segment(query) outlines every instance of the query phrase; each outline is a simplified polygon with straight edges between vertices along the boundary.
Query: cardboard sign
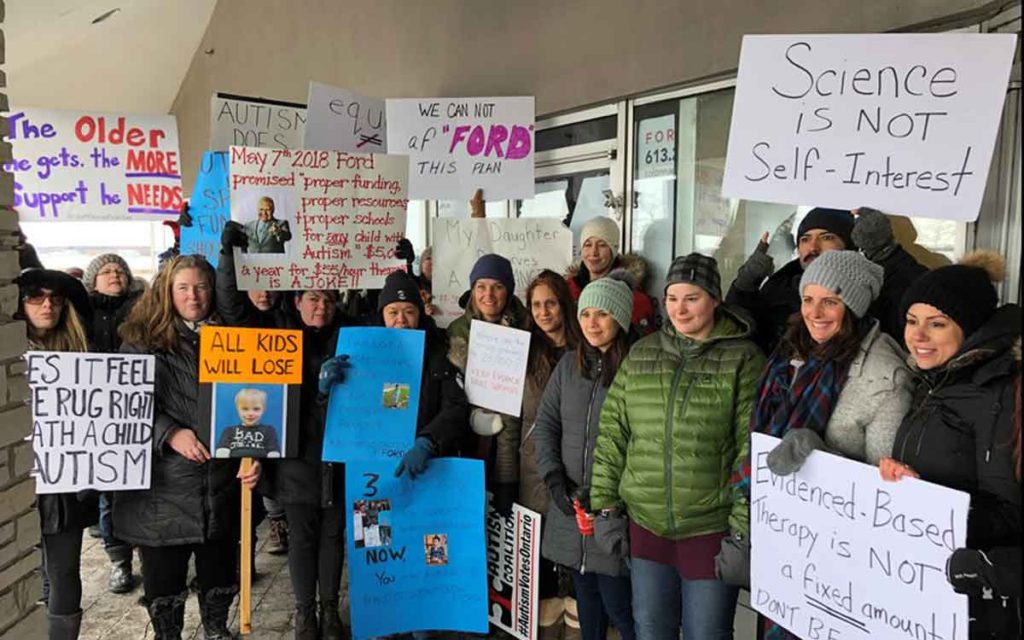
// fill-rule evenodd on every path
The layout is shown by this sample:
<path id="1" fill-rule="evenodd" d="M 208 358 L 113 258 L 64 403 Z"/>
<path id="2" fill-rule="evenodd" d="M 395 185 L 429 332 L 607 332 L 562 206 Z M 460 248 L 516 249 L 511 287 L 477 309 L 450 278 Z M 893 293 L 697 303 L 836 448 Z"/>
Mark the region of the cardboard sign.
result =
<path id="1" fill-rule="evenodd" d="M 486 633 L 488 629 L 487 615 L 486 550 L 484 542 L 484 473 L 482 461 L 459 459 L 432 459 L 425 473 L 414 480 L 394 477 L 394 461 L 346 463 L 346 508 L 350 601 L 353 636 L 358 638 L 379 637 L 391 634 L 428 630 Z"/>
<path id="2" fill-rule="evenodd" d="M 179 215 L 182 202 L 177 126 L 174 116 L 160 116 L 40 109 L 14 111 L 8 118 L 8 136 L 13 146 L 13 159 L 4 163 L 4 170 L 14 174 L 13 206 L 22 221 L 91 220 L 150 220 Z"/>
<path id="3" fill-rule="evenodd" d="M 280 384 L 302 384 L 302 331 L 249 328 L 241 328 L 206 325 L 200 328 L 200 362 L 199 379 L 200 383 L 225 382 Z"/>
<path id="4" fill-rule="evenodd" d="M 534 194 L 534 97 L 529 97 L 489 98 L 387 99 L 386 104 L 388 147 L 391 153 L 404 153 L 410 156 L 410 198 L 417 199 L 469 200 L 477 188 L 482 189 L 488 200 L 532 198 Z"/>
<path id="5" fill-rule="evenodd" d="M 33 425 L 31 438 L 34 456 L 32 475 L 36 478 L 36 494 L 71 493 L 87 489 L 110 491 L 149 489 L 151 480 L 152 432 L 154 409 L 153 387 L 155 372 L 154 356 L 30 351 L 26 357 Z"/>
<path id="6" fill-rule="evenodd" d="M 967 597 L 955 593 L 945 578 L 945 562 L 954 549 L 965 545 L 969 495 L 911 478 L 894 483 L 883 482 L 876 467 L 821 452 L 812 453 L 798 473 L 783 477 L 774 475 L 767 467 L 766 456 L 781 440 L 754 432 L 751 445 L 751 603 L 754 608 L 805 640 L 860 638 L 895 640 L 920 637 L 966 640 L 968 627 Z"/>
<path id="7" fill-rule="evenodd" d="M 303 147 L 307 149 L 321 149 L 365 153 L 387 153 L 385 111 L 385 100 L 368 97 L 351 90 L 310 81 L 308 100 L 308 121 L 306 126 Z"/>
<path id="8" fill-rule="evenodd" d="M 225 224 L 230 218 L 230 190 L 228 176 L 228 157 L 226 152 L 206 151 L 203 156 L 199 171 L 189 204 L 189 212 L 192 218 L 192 226 L 180 228 L 180 250 L 182 255 L 202 254 L 215 268 L 218 263 L 220 248 L 220 239 Z"/>
<path id="9" fill-rule="evenodd" d="M 433 317 L 441 327 L 445 327 L 465 311 L 458 306 L 459 297 L 470 288 L 469 275 L 474 264 L 480 256 L 491 253 L 506 256 L 512 263 L 516 285 L 515 293 L 524 301 L 527 287 L 541 270 L 550 269 L 560 274 L 565 274 L 572 259 L 573 233 L 561 224 L 561 220 L 544 218 L 498 219 L 472 219 L 434 218 L 432 230 L 434 267 L 433 287 L 433 303 L 438 312 Z"/>
<path id="10" fill-rule="evenodd" d="M 403 157 L 320 150 L 279 150 L 236 147 L 230 148 L 231 218 L 244 226 L 249 241 L 245 252 L 235 247 L 235 262 L 238 287 L 243 290 L 340 290 L 354 288 L 381 288 L 387 275 L 405 265 L 393 254 L 406 229 L 408 159 Z"/>
<path id="11" fill-rule="evenodd" d="M 226 151 L 232 146 L 243 146 L 279 149 L 298 149 L 302 147 L 306 117 L 306 108 L 300 104 L 219 93 L 211 97 L 210 149 L 217 151 Z"/>
<path id="12" fill-rule="evenodd" d="M 364 328 L 342 328 L 339 333 L 336 353 L 349 355 L 349 365 L 346 369 L 344 382 L 333 387 L 330 394 L 324 437 L 323 460 L 342 462 L 364 459 L 390 459 L 396 464 L 414 442 L 417 423 L 426 335 L 420 330 L 368 327 Z"/>
<path id="13" fill-rule="evenodd" d="M 513 504 L 511 515 L 506 519 L 492 509 L 487 514 L 488 565 L 490 622 L 520 640 L 536 640 L 538 627 L 539 569 L 541 538 L 541 515 L 518 504 Z"/>
<path id="14" fill-rule="evenodd" d="M 528 359 L 531 336 L 530 332 L 481 321 L 473 320 L 471 325 L 467 365 L 465 376 L 465 389 L 468 400 L 473 405 L 490 409 L 508 415 L 517 417 L 521 414 L 523 389 Z"/>
<path id="15" fill-rule="evenodd" d="M 734 198 L 852 209 L 863 205 L 903 215 L 974 221 L 979 214 L 1017 38 L 1016 34 L 946 34 L 786 35 L 744 37 L 730 131 L 723 194 Z"/>

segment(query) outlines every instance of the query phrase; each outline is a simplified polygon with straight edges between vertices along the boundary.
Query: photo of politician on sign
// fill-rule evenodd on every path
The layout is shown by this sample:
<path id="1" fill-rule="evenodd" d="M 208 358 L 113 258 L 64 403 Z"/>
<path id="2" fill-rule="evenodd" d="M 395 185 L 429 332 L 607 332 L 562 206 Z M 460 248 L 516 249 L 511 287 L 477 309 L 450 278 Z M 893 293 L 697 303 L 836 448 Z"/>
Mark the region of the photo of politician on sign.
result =
<path id="1" fill-rule="evenodd" d="M 235 218 L 243 224 L 248 244 L 242 253 L 253 254 L 290 254 L 288 242 L 292 239 L 292 234 L 290 220 L 295 209 L 295 200 L 292 190 L 287 188 L 260 187 L 238 190 L 233 196 L 239 201 L 237 207 L 232 207 L 241 214 Z"/>
<path id="2" fill-rule="evenodd" d="M 243 457 L 270 458 L 283 457 L 286 438 L 287 408 L 288 404 L 287 385 L 264 385 L 240 383 L 214 383 L 213 388 L 211 413 L 214 417 L 211 440 L 215 444 L 214 458 L 239 458 Z"/>

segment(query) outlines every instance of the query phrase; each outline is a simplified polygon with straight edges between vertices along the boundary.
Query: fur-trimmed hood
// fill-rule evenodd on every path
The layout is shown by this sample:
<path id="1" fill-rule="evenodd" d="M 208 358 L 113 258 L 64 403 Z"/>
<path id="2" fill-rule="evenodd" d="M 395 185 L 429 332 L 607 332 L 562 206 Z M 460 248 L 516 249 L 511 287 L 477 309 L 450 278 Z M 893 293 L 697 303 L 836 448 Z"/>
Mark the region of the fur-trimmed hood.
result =
<path id="1" fill-rule="evenodd" d="M 633 277 L 635 284 L 635 289 L 643 290 L 649 271 L 648 262 L 643 256 L 635 253 L 626 253 L 618 256 L 614 259 L 610 271 L 620 268 L 626 271 Z M 566 273 L 566 279 L 575 279 L 582 289 L 590 280 L 590 273 L 581 259 L 571 264 Z"/>
<path id="2" fill-rule="evenodd" d="M 463 315 L 453 321 L 447 328 L 449 343 L 448 358 L 460 371 L 465 372 L 468 356 L 468 346 L 471 324 L 471 320 L 483 320 L 483 315 L 468 306 Z M 526 326 L 527 310 L 524 304 L 515 296 L 511 296 L 498 324 L 522 330 Z"/>

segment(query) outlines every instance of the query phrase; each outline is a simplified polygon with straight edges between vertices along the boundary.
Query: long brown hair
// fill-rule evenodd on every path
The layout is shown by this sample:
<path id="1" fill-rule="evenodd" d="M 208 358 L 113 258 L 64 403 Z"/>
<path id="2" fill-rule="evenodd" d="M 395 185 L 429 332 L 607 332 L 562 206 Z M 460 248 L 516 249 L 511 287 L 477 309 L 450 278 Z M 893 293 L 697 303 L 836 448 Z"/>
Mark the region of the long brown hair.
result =
<path id="1" fill-rule="evenodd" d="M 132 309 L 119 331 L 122 341 L 148 351 L 170 352 L 175 350 L 178 342 L 175 325 L 178 315 L 174 307 L 172 289 L 175 276 L 186 269 L 198 269 L 206 280 L 211 292 L 211 305 L 210 314 L 213 315 L 215 307 L 214 292 L 215 275 L 212 267 L 201 255 L 183 255 L 174 258 L 167 262 L 154 279 L 153 285 L 146 290 Z"/>
<path id="2" fill-rule="evenodd" d="M 38 334 L 26 318 L 26 325 L 30 350 L 73 352 L 88 352 L 89 347 L 84 324 L 80 316 L 71 301 L 67 299 L 57 324 L 53 329 L 43 334 Z"/>
<path id="3" fill-rule="evenodd" d="M 532 304 L 534 291 L 539 286 L 544 286 L 551 290 L 558 302 L 566 342 L 565 347 L 568 351 L 574 349 L 582 340 L 582 335 L 576 315 L 576 307 L 565 279 L 553 270 L 545 269 L 536 276 L 528 287 L 526 295 L 527 327 L 531 334 L 530 350 L 528 364 L 528 375 L 537 387 L 543 388 L 557 363 L 557 348 L 533 319 Z"/>
<path id="4" fill-rule="evenodd" d="M 631 342 L 629 331 L 619 326 L 619 330 L 611 346 L 604 353 L 589 344 L 586 339 L 581 339 L 576 349 L 576 360 L 579 373 L 587 379 L 592 379 L 593 374 L 589 361 L 595 356 L 601 359 L 601 385 L 609 388 L 619 367 L 629 353 Z"/>
<path id="5" fill-rule="evenodd" d="M 834 361 L 844 366 L 850 365 L 859 353 L 862 336 L 859 325 L 863 322 L 858 320 L 850 309 L 846 306 L 839 332 L 825 343 L 819 343 L 812 338 L 799 311 L 790 316 L 787 322 L 787 328 L 779 348 L 779 353 L 785 357 L 796 357 L 805 361 L 812 357 L 821 360 Z"/>

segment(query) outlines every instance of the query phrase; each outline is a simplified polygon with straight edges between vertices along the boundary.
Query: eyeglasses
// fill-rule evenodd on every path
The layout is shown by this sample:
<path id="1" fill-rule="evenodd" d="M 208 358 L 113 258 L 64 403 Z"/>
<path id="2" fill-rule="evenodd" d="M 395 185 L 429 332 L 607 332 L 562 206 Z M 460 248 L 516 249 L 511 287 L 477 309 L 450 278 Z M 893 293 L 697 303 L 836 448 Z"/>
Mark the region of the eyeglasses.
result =
<path id="1" fill-rule="evenodd" d="M 64 306 L 66 302 L 66 297 L 62 295 L 49 292 L 43 292 L 39 293 L 34 293 L 23 296 L 22 300 L 27 304 L 34 305 L 42 305 L 45 300 L 49 299 L 52 305 L 57 307 Z"/>
<path id="2" fill-rule="evenodd" d="M 100 270 L 97 274 L 99 276 L 105 276 L 114 275 L 119 277 L 127 275 L 126 271 L 118 267 L 113 267 L 111 268 L 104 268 Z"/>

